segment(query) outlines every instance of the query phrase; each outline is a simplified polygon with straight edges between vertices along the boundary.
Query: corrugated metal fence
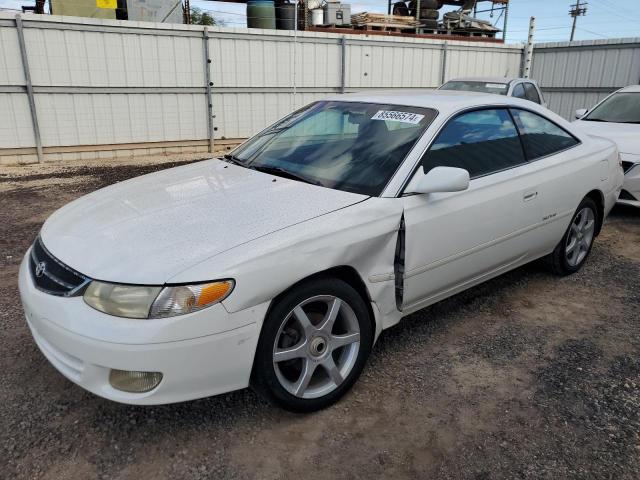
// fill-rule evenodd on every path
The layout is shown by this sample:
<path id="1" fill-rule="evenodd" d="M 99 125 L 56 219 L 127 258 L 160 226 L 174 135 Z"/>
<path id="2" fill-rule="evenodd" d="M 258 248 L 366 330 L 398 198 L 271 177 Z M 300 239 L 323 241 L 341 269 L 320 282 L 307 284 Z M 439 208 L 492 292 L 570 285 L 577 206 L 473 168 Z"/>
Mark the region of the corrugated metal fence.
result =
<path id="1" fill-rule="evenodd" d="M 172 151 L 204 151 L 221 148 L 245 138 L 294 109 L 329 94 L 355 90 L 389 88 L 434 88 L 452 76 L 520 74 L 522 46 L 474 42 L 448 42 L 415 38 L 299 32 L 294 42 L 293 32 L 252 29 L 233 29 L 46 16 L 27 16 L 20 21 L 7 14 L 0 14 L 0 162 L 37 161 L 39 149 L 44 160 L 105 158 Z"/>
<path id="2" fill-rule="evenodd" d="M 534 49 L 532 75 L 540 84 L 546 98 L 549 108 L 567 119 L 573 119 L 575 110 L 581 108 L 589 108 L 613 91 L 628 85 L 640 83 L 640 38 L 639 38 L 536 44 Z"/>

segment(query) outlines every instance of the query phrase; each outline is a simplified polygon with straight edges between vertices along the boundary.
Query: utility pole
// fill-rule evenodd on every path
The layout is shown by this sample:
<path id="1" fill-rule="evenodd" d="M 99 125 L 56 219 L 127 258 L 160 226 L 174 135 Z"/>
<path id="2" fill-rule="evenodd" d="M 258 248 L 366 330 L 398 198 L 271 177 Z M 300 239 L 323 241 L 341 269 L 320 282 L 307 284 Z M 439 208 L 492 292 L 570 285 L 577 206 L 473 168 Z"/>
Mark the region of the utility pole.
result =
<path id="1" fill-rule="evenodd" d="M 190 0 L 184 0 L 184 5 L 183 20 L 184 24 L 191 24 Z"/>
<path id="2" fill-rule="evenodd" d="M 586 7 L 587 3 L 585 2 L 581 2 L 580 0 L 576 0 L 576 4 L 572 5 L 569 13 L 573 18 L 572 30 L 571 31 L 570 41 L 574 41 L 575 29 L 576 29 L 577 17 L 586 15 L 587 9 Z"/>

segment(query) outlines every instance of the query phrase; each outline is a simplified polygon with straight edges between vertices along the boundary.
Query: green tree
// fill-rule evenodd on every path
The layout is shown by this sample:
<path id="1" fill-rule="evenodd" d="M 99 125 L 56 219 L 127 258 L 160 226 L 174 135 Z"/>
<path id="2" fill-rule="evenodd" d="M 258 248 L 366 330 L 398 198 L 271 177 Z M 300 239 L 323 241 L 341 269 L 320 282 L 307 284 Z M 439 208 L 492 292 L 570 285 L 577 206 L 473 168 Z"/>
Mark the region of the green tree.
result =
<path id="1" fill-rule="evenodd" d="M 191 7 L 190 12 L 191 20 L 191 24 L 197 25 L 220 26 L 224 26 L 225 22 L 221 19 L 215 18 L 211 12 L 206 10 L 203 10 L 197 7 Z"/>

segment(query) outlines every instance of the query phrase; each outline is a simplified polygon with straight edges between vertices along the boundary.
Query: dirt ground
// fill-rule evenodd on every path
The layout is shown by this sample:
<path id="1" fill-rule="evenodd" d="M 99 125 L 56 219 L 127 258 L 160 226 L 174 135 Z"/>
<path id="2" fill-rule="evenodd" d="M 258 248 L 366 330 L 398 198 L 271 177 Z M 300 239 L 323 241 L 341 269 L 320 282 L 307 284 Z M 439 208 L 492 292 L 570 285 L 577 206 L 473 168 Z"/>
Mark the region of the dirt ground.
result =
<path id="1" fill-rule="evenodd" d="M 382 335 L 360 380 L 340 404 L 313 415 L 292 415 L 265 404 L 249 390 L 181 404 L 156 407 L 139 407 L 116 404 L 87 393 L 58 374 L 37 349 L 24 322 L 16 284 L 19 261 L 48 215 L 60 206 L 81 195 L 114 182 L 193 159 L 193 157 L 127 163 L 1 168 L 0 178 L 0 478 L 39 479 L 227 479 L 344 479 L 367 478 L 412 479 L 578 479 L 640 479 L 640 210 L 616 207 L 608 220 L 586 267 L 578 274 L 564 279 L 551 276 L 538 264 L 526 266 L 413 315 Z"/>

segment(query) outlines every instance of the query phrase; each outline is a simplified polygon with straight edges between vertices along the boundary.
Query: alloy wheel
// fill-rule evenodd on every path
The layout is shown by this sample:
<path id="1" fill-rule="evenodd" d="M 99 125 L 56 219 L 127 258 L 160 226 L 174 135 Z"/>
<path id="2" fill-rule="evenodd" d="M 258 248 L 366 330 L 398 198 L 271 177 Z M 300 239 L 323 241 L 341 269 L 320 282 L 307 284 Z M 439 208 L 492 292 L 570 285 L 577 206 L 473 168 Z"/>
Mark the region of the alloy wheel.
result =
<path id="1" fill-rule="evenodd" d="M 572 267 L 578 266 L 586 257 L 593 241 L 595 230 L 595 215 L 592 209 L 588 207 L 584 207 L 576 214 L 570 227 L 569 234 L 566 242 L 565 251 L 567 263 Z"/>
<path id="2" fill-rule="evenodd" d="M 273 350 L 273 363 L 278 382 L 291 394 L 300 398 L 317 398 L 328 394 L 340 386 L 351 372 L 356 362 L 360 345 L 360 326 L 355 313 L 348 303 L 333 295 L 321 295 L 307 299 L 297 305 L 284 319 L 275 338 Z"/>

